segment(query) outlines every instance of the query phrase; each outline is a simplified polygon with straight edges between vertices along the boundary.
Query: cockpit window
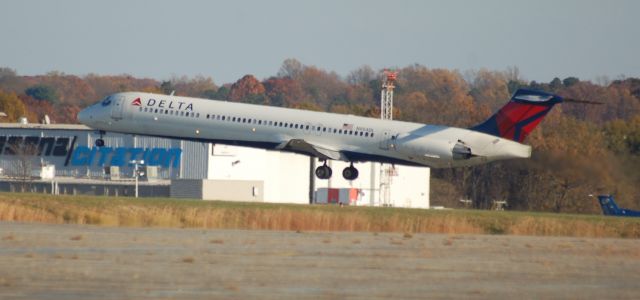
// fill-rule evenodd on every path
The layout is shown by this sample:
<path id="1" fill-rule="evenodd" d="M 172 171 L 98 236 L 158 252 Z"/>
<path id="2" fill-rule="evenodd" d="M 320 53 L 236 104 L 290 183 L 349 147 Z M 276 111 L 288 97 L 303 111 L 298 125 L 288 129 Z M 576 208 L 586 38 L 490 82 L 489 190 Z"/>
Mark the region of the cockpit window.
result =
<path id="1" fill-rule="evenodd" d="M 108 96 L 101 101 L 101 105 L 105 107 L 110 105 L 112 101 L 111 102 L 111 98 L 112 97 Z"/>

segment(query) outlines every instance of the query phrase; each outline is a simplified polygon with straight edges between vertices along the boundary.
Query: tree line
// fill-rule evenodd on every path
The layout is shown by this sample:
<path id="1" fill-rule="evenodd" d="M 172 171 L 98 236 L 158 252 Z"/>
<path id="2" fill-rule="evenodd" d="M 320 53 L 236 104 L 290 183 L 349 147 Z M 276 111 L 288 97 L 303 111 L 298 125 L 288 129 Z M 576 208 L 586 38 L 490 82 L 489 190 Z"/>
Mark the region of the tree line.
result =
<path id="1" fill-rule="evenodd" d="M 394 119 L 415 122 L 467 127 L 480 123 L 503 105 L 518 87 L 547 91 L 567 97 L 603 102 L 603 105 L 579 105 L 567 103 L 555 108 L 525 142 L 533 147 L 533 158 L 500 162 L 474 167 L 432 170 L 432 205 L 461 206 L 460 199 L 470 199 L 474 208 L 490 208 L 495 200 L 507 201 L 508 209 L 559 212 L 599 213 L 599 207 L 593 195 L 600 193 L 614 193 L 622 206 L 640 208 L 640 78 L 601 79 L 598 83 L 573 77 L 554 78 L 547 82 L 526 81 L 515 66 L 504 71 L 480 70 L 462 72 L 457 70 L 435 69 L 416 64 L 399 68 L 394 99 Z M 14 122 L 21 116 L 26 116 L 32 123 L 41 120 L 46 113 L 54 123 L 76 123 L 75 115 L 81 109 L 110 94 L 121 91 L 140 91 L 188 96 L 376 117 L 380 115 L 379 99 L 383 72 L 364 65 L 344 76 L 288 58 L 275 75 L 261 80 L 249 74 L 232 83 L 217 85 L 211 77 L 175 77 L 162 81 L 125 75 L 108 76 L 92 74 L 80 76 L 54 72 L 36 76 L 20 76 L 12 69 L 0 68 L 0 110 L 8 115 L 1 122 Z"/>

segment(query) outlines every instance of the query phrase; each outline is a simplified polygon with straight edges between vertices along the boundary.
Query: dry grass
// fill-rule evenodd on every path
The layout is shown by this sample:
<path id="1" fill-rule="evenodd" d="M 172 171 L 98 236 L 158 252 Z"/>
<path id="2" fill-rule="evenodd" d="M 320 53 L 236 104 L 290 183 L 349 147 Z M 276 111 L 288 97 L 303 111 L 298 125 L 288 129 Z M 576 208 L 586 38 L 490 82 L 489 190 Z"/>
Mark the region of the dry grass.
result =
<path id="1" fill-rule="evenodd" d="M 437 211 L 412 209 L 294 205 L 159 199 L 143 199 L 76 196 L 55 196 L 36 194 L 0 193 L 0 221 L 89 224 L 106 226 L 204 228 L 279 230 L 300 232 L 309 231 L 357 231 L 402 233 L 405 240 L 417 233 L 475 234 L 507 234 L 520 235 L 640 238 L 640 219 L 607 217 L 602 216 L 460 210 Z"/>

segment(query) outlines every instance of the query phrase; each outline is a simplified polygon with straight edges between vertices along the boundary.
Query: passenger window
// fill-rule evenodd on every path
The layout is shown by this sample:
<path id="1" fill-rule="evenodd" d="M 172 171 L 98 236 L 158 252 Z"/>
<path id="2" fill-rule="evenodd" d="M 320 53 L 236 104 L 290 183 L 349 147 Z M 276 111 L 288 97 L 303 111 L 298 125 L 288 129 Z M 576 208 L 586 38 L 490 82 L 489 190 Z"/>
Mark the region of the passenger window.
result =
<path id="1" fill-rule="evenodd" d="M 338 132 L 340 134 L 342 134 L 342 129 L 339 129 Z"/>
<path id="2" fill-rule="evenodd" d="M 165 110 L 165 114 L 168 114 L 169 111 L 167 110 Z"/>
<path id="3" fill-rule="evenodd" d="M 208 113 L 206 116 L 206 119 L 209 119 L 210 117 L 210 115 Z"/>
<path id="4" fill-rule="evenodd" d="M 309 125 L 306 125 L 305 129 L 308 130 L 309 129 Z"/>

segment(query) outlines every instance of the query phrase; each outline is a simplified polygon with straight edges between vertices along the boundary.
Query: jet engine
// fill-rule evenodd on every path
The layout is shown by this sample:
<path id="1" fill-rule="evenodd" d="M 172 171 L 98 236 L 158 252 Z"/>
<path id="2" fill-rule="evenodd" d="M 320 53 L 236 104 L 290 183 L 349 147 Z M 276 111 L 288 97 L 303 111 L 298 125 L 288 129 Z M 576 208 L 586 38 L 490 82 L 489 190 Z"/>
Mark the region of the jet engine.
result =
<path id="1" fill-rule="evenodd" d="M 452 150 L 452 158 L 455 160 L 466 160 L 471 158 L 475 155 L 472 154 L 471 148 L 466 145 L 465 143 L 460 140 L 458 140 L 458 141 L 454 146 Z"/>

